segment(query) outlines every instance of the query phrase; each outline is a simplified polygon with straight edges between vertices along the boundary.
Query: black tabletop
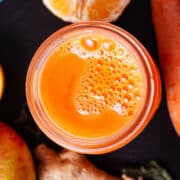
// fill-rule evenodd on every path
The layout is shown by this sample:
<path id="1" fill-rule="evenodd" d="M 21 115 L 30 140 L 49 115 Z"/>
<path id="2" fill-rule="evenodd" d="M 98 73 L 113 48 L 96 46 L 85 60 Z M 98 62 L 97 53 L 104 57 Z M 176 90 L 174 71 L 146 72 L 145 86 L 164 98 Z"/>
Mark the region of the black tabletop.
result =
<path id="1" fill-rule="evenodd" d="M 31 0 L 27 1 L 21 0 L 0 0 L 0 64 L 2 64 L 6 75 L 6 89 L 2 100 L 0 103 L 0 120 L 6 122 L 11 125 L 16 118 L 18 117 L 20 109 L 25 101 L 25 78 L 28 65 L 35 51 L 42 42 L 44 40 L 52 33 L 58 29 L 68 24 L 69 24 L 58 19 L 50 13 L 42 4 L 41 0 Z M 180 152 L 180 139 L 176 134 L 171 123 L 168 113 L 166 103 L 164 88 L 163 89 L 162 100 L 159 108 L 153 119 L 141 134 L 133 141 L 123 148 L 108 154 L 92 156 L 92 160 L 98 165 L 110 171 L 112 167 L 118 166 L 124 164 L 139 164 L 144 163 L 150 160 L 157 160 L 165 165 L 165 167 L 169 169 L 175 180 L 180 180 L 180 157 L 177 152 Z M 130 4 L 123 14 L 114 24 L 125 29 L 135 36 L 148 50 L 158 65 L 158 59 L 157 50 L 151 17 L 150 0 L 132 0 Z"/>

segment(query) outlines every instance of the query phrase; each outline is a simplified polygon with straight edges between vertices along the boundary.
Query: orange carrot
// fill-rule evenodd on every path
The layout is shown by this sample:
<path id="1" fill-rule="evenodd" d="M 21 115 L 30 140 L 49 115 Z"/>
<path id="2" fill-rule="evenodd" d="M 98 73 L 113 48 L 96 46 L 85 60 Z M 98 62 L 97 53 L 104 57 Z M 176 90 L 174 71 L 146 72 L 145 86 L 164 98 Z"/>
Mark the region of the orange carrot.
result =
<path id="1" fill-rule="evenodd" d="M 168 108 L 170 117 L 178 135 L 180 136 L 180 0 L 151 0 L 152 16 L 156 35 L 159 54 L 159 59 L 165 84 L 166 95 Z"/>

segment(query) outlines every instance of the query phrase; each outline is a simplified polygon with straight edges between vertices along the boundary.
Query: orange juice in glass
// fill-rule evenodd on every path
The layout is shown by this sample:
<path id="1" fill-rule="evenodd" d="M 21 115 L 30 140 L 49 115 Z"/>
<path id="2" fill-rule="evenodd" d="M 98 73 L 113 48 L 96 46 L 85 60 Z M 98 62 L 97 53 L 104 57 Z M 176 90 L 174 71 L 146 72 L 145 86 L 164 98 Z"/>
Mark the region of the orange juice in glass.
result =
<path id="1" fill-rule="evenodd" d="M 35 54 L 30 64 L 27 75 L 26 86 L 26 92 L 28 105 L 36 123 L 47 136 L 56 143 L 66 148 L 79 152 L 89 154 L 99 154 L 112 151 L 125 145 L 135 138 L 146 126 L 159 106 L 161 95 L 161 85 L 159 73 L 157 68 L 149 54 L 139 41 L 127 32 L 120 28 L 110 24 L 101 22 L 85 22 L 70 25 L 59 30 L 49 37 L 39 48 Z"/>

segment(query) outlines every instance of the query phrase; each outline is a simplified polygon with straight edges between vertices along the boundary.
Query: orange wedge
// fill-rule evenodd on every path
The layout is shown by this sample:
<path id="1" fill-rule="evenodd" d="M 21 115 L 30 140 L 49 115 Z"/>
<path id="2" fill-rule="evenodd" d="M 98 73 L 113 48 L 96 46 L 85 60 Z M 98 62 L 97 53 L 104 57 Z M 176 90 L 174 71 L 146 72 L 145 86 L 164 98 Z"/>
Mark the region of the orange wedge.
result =
<path id="1" fill-rule="evenodd" d="M 61 19 L 65 21 L 71 22 L 88 21 L 95 20 L 109 22 L 115 21 L 122 13 L 126 6 L 129 4 L 130 0 L 43 0 L 43 4 L 56 16 Z"/>
<path id="2" fill-rule="evenodd" d="M 1 100 L 4 88 L 5 83 L 4 78 L 4 74 L 2 66 L 0 64 L 0 98 Z"/>

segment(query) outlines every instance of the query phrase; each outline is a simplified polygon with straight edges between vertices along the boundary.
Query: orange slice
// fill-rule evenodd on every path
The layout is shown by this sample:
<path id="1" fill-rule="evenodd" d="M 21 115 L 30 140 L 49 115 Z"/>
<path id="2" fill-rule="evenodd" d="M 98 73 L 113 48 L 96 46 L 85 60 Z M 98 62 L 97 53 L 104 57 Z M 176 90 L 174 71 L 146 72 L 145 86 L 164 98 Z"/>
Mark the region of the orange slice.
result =
<path id="1" fill-rule="evenodd" d="M 4 88 L 4 83 L 5 85 L 4 79 L 4 75 L 2 66 L 0 64 L 0 98 L 1 100 Z"/>
<path id="2" fill-rule="evenodd" d="M 77 13 L 78 9 L 76 8 L 77 2 L 77 0 L 43 0 L 43 3 L 50 11 L 51 12 L 56 16 L 59 18 L 63 19 L 65 21 L 76 22 L 78 20 L 77 15 Z"/>
<path id="3" fill-rule="evenodd" d="M 131 1 L 129 0 L 89 0 L 85 7 L 84 11 L 84 15 L 83 19 L 86 20 L 97 20 L 101 21 L 110 22 L 115 20 L 120 16 L 124 9 L 128 4 Z"/>
<path id="4" fill-rule="evenodd" d="M 43 0 L 44 5 L 56 16 L 61 19 L 65 21 L 72 22 L 86 21 L 95 20 L 109 22 L 115 21 L 122 13 L 126 6 L 129 4 L 130 0 Z"/>

